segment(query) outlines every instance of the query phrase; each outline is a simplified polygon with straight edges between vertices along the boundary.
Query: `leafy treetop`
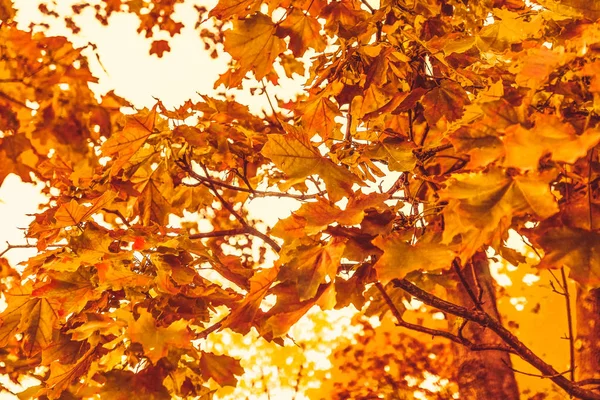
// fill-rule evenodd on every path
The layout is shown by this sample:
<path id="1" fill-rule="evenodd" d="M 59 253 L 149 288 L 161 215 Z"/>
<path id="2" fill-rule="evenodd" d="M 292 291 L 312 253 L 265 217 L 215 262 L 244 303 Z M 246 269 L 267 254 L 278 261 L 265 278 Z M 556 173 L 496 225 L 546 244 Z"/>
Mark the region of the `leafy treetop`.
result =
<path id="1" fill-rule="evenodd" d="M 582 10 L 576 1 L 538 4 L 519 0 L 459 1 L 381 1 L 377 7 L 364 0 L 306 1 L 220 0 L 213 10 L 198 8 L 200 22 L 209 17 L 214 24 L 197 24 L 208 49 L 229 53 L 231 62 L 214 87 L 236 88 L 248 81 L 277 83 L 281 75 L 308 74 L 306 89 L 291 105 L 280 101 L 261 118 L 233 99 L 204 97 L 171 110 L 158 101 L 154 107 L 126 115 L 120 109 L 130 104 L 112 92 L 97 100 L 88 84 L 96 81 L 79 49 L 73 48 L 66 39 L 22 31 L 16 28 L 11 2 L 0 2 L 0 129 L 0 183 L 12 172 L 26 182 L 43 181 L 49 202 L 30 225 L 26 237 L 35 240 L 39 254 L 27 261 L 21 273 L 8 267 L 0 282 L 9 307 L 1 314 L 0 341 L 5 372 L 15 379 L 24 375 L 39 377 L 42 383 L 26 393 L 55 399 L 68 392 L 76 396 L 112 396 L 127 386 L 130 398 L 200 397 L 210 392 L 209 377 L 220 385 L 233 385 L 242 371 L 236 359 L 201 350 L 197 343 L 216 330 L 227 328 L 245 335 L 254 327 L 263 338 L 280 343 L 292 325 L 316 305 L 326 309 L 385 302 L 387 292 L 398 291 L 397 304 L 413 295 L 431 306 L 489 327 L 503 339 L 508 350 L 521 356 L 570 394 L 596 400 L 600 395 L 560 375 L 488 315 L 446 302 L 423 289 L 423 282 L 457 285 L 449 270 L 468 264 L 472 257 L 490 247 L 509 260 L 516 255 L 504 245 L 510 229 L 522 233 L 544 254 L 538 268 L 570 268 L 570 277 L 586 288 L 600 284 L 598 195 L 600 80 L 600 24 L 593 21 L 599 10 Z M 154 2 L 102 0 L 95 8 L 97 18 L 108 24 L 111 13 L 128 12 L 140 16 L 140 31 L 151 37 L 156 27 L 175 36 L 183 26 L 172 18 L 177 0 Z M 296 198 L 301 207 L 268 231 L 250 217 L 245 206 L 253 199 L 266 196 Z M 213 230 L 205 232 L 193 221 L 170 226 L 170 215 L 182 217 L 192 212 L 209 221 Z M 161 39 L 150 47 L 159 56 L 170 47 Z M 268 252 L 279 254 L 273 265 L 265 262 Z M 277 299 L 271 308 L 263 307 L 267 295 Z M 219 280 L 202 272 L 208 268 L 221 276 Z M 92 5 L 84 4 L 72 8 L 75 14 Z M 228 311 L 215 323 L 217 309 Z M 76 31 L 75 21 L 68 15 L 66 22 Z M 47 15 L 55 13 L 49 5 L 42 6 Z M 49 372 L 37 376 L 39 365 Z M 256 92 L 268 96 L 262 84 Z"/>

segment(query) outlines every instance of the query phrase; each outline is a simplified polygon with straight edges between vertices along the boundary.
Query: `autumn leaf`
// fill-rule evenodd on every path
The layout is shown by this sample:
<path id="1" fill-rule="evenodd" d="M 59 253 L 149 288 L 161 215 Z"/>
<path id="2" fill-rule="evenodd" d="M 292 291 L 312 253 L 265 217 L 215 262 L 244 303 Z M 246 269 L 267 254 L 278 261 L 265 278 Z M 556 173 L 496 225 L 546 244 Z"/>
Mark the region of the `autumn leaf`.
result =
<path id="1" fill-rule="evenodd" d="M 236 374 L 238 376 L 243 375 L 244 370 L 240 365 L 240 361 L 225 355 L 217 355 L 203 351 L 200 360 L 200 366 L 203 376 L 209 377 L 215 380 L 220 386 L 235 386 L 237 382 Z"/>
<path id="2" fill-rule="evenodd" d="M 50 400 L 61 398 L 60 396 L 69 386 L 72 382 L 84 375 L 87 371 L 92 360 L 92 357 L 95 352 L 95 348 L 92 347 L 80 358 L 74 364 L 64 364 L 57 362 L 52 363 L 50 366 L 50 374 L 46 382 L 46 389 L 41 391 L 41 393 L 46 394 Z"/>
<path id="3" fill-rule="evenodd" d="M 411 171 L 416 165 L 417 159 L 413 151 L 415 148 L 413 144 L 404 140 L 396 138 L 388 138 L 376 143 L 374 147 L 366 152 L 365 151 L 365 156 L 377 160 L 385 160 L 390 170 L 403 172 L 404 171 Z"/>
<path id="4" fill-rule="evenodd" d="M 9 21 L 13 19 L 15 15 L 15 11 L 14 9 L 12 0 L 1 0 L 0 3 L 0 20 L 3 21 Z"/>
<path id="5" fill-rule="evenodd" d="M 381 209 L 385 208 L 384 202 L 389 196 L 385 194 L 372 193 L 368 194 L 356 193 L 349 201 L 344 210 L 324 199 L 319 198 L 316 202 L 308 203 L 303 204 L 298 211 L 294 212 L 291 216 L 286 219 L 279 221 L 273 228 L 272 233 L 277 236 L 284 238 L 298 238 L 308 235 L 314 235 L 320 233 L 329 225 L 334 223 L 350 226 L 360 224 L 363 220 L 366 210 L 379 208 Z"/>
<path id="6" fill-rule="evenodd" d="M 275 268 L 265 269 L 255 274 L 250 280 L 250 291 L 245 297 L 229 314 L 221 324 L 222 328 L 230 328 L 237 332 L 244 334 L 248 332 L 251 327 L 255 317 L 264 298 L 272 285 L 276 280 L 280 269 L 276 267 Z"/>
<path id="7" fill-rule="evenodd" d="M 11 136 L 7 136 L 0 139 L 0 185 L 10 173 L 14 173 L 20 177 L 24 182 L 31 182 L 30 172 L 34 172 L 34 167 L 36 166 L 38 157 L 34 153 L 30 142 L 23 134 L 16 134 Z M 0 11 L 1 13 L 1 4 Z"/>
<path id="8" fill-rule="evenodd" d="M 561 122 L 556 116 L 539 114 L 534 116 L 535 126 L 528 130 L 519 125 L 512 126 L 506 130 L 506 136 L 503 142 L 506 149 L 506 156 L 504 165 L 524 169 L 537 169 L 539 159 L 545 154 L 550 153 L 553 160 L 561 162 L 573 163 L 587 154 L 588 150 L 597 144 L 600 140 L 600 129 L 588 129 L 582 135 L 577 135 L 574 127 L 570 124 Z"/>
<path id="9" fill-rule="evenodd" d="M 325 183 L 331 200 L 335 202 L 345 196 L 351 196 L 354 192 L 352 188 L 354 183 L 359 183 L 358 178 L 344 168 L 335 164 L 330 160 L 320 155 L 307 138 L 302 136 L 298 133 L 290 133 L 286 135 L 270 135 L 267 142 L 262 150 L 262 154 L 271 159 L 277 167 L 286 173 L 288 180 L 281 185 L 282 190 L 286 190 L 292 186 L 303 181 L 311 175 L 319 175 Z"/>
<path id="10" fill-rule="evenodd" d="M 156 40 L 152 42 L 149 55 L 156 54 L 158 58 L 162 58 L 163 54 L 166 52 L 172 51 L 167 40 Z"/>
<path id="11" fill-rule="evenodd" d="M 548 182 L 552 177 L 546 174 L 530 174 L 522 176 L 512 176 L 497 167 L 485 173 L 476 173 L 455 175 L 454 180 L 446 189 L 440 192 L 441 198 L 449 202 L 444 211 L 444 215 L 446 227 L 443 234 L 443 242 L 447 244 L 452 243 L 455 236 L 461 235 L 461 258 L 470 256 L 482 245 L 499 240 L 514 216 L 529 214 L 538 218 L 547 218 L 558 212 L 558 208 L 555 197 L 551 194 Z"/>
<path id="12" fill-rule="evenodd" d="M 313 49 L 319 53 L 324 50 L 327 43 L 323 36 L 320 32 L 321 28 L 321 24 L 313 16 L 304 13 L 299 9 L 293 8 L 291 13 L 288 13 L 286 17 L 279 26 L 277 32 L 280 37 L 289 36 L 290 40 L 289 48 L 291 49 L 295 57 L 302 57 L 309 47 Z"/>
<path id="13" fill-rule="evenodd" d="M 96 288 L 92 281 L 91 273 L 88 268 L 82 267 L 75 272 L 61 272 L 51 273 L 49 281 L 38 286 L 32 291 L 32 296 L 40 298 L 46 298 L 54 304 L 55 311 L 59 316 L 64 317 L 72 313 L 80 313 L 89 301 L 100 298 L 102 293 L 95 290 Z"/>
<path id="14" fill-rule="evenodd" d="M 260 7 L 262 1 L 254 0 L 219 0 L 218 4 L 211 10 L 209 16 L 221 19 L 228 19 L 235 15 L 242 18 L 255 13 Z"/>
<path id="15" fill-rule="evenodd" d="M 52 341 L 56 320 L 56 314 L 54 308 L 47 299 L 41 298 L 33 297 L 32 292 L 32 284 L 30 282 L 20 287 L 16 287 L 7 292 L 6 295 L 8 306 L 0 316 L 0 346 L 4 347 L 19 333 L 23 334 L 22 345 L 23 349 L 26 355 L 30 357 L 36 354 L 49 345 Z"/>
<path id="16" fill-rule="evenodd" d="M 239 64 L 239 68 L 243 76 L 246 72 L 251 71 L 254 73 L 256 79 L 260 80 L 266 76 L 273 68 L 273 62 L 278 55 L 285 49 L 285 42 L 276 35 L 276 26 L 269 17 L 261 13 L 257 13 L 242 20 L 234 20 L 232 29 L 225 32 L 225 40 L 224 45 L 226 50 Z M 238 83 L 232 82 L 229 87 L 237 86 Z"/>
<path id="17" fill-rule="evenodd" d="M 148 112 L 149 113 L 129 116 L 125 125 L 122 131 L 114 134 L 103 144 L 102 149 L 104 155 L 116 157 L 112 166 L 111 171 L 112 175 L 116 175 L 129 161 L 132 157 L 143 145 L 149 136 L 154 132 L 157 104 Z"/>
<path id="18" fill-rule="evenodd" d="M 299 110 L 302 115 L 302 125 L 305 131 L 310 135 L 317 134 L 325 140 L 333 138 L 337 139 L 341 139 L 340 124 L 334 120 L 336 117 L 341 115 L 338 106 L 329 98 L 328 93 L 324 92 L 305 103 Z"/>
<path id="19" fill-rule="evenodd" d="M 142 308 L 138 310 L 139 316 L 136 320 L 130 319 L 127 330 L 127 334 L 132 341 L 142 344 L 145 350 L 145 354 L 153 363 L 157 363 L 161 358 L 166 356 L 170 348 L 192 349 L 191 341 L 192 335 L 187 326 L 187 322 L 183 320 L 179 320 L 172 323 L 166 327 L 157 326 L 154 317 L 145 309 Z"/>
<path id="20" fill-rule="evenodd" d="M 118 263 L 102 262 L 94 265 L 98 272 L 99 288 L 105 288 L 113 290 L 121 290 L 127 287 L 148 287 L 154 279 L 152 277 L 133 271 L 124 265 Z"/>
<path id="21" fill-rule="evenodd" d="M 335 294 L 334 285 L 330 283 L 320 286 L 315 296 L 311 299 L 300 301 L 296 288 L 294 284 L 281 284 L 274 288 L 274 294 L 278 295 L 279 302 L 267 312 L 262 318 L 259 330 L 263 336 L 270 340 L 286 334 L 292 326 L 310 310 L 313 306 L 317 305 L 324 309 L 331 309 L 335 303 Z"/>
<path id="22" fill-rule="evenodd" d="M 562 226 L 538 231 L 535 235 L 535 240 L 541 247 L 546 252 L 537 267 L 555 269 L 566 265 L 570 270 L 570 277 L 585 287 L 597 287 L 600 283 L 600 234 L 579 228 L 571 228 Z"/>
<path id="23" fill-rule="evenodd" d="M 424 108 L 424 115 L 430 125 L 435 125 L 443 116 L 450 122 L 460 119 L 463 114 L 463 107 L 471 103 L 465 91 L 460 85 L 452 81 L 444 80 L 440 85 L 434 88 L 423 96 L 421 102 Z"/>
<path id="24" fill-rule="evenodd" d="M 393 234 L 386 237 L 380 236 L 373 240 L 373 244 L 383 250 L 383 255 L 379 257 L 373 268 L 377 271 L 377 276 L 380 282 L 385 285 L 394 279 L 402 279 L 409 273 L 416 270 L 427 271 L 448 268 L 456 255 L 448 246 L 440 244 L 430 243 L 419 243 L 412 245 L 407 242 L 401 235 Z"/>
<path id="25" fill-rule="evenodd" d="M 86 220 L 100 210 L 110 205 L 117 195 L 113 191 L 108 191 L 90 202 L 91 206 L 80 205 L 74 198 L 67 204 L 60 207 L 55 214 L 54 217 L 57 221 L 53 228 L 58 228 L 76 225 Z"/>
<path id="26" fill-rule="evenodd" d="M 285 248 L 279 262 L 283 263 L 280 270 L 279 279 L 286 281 L 292 280 L 296 282 L 298 287 L 298 295 L 299 301 L 303 301 L 314 298 L 321 284 L 326 282 L 327 276 L 331 281 L 335 278 L 345 247 L 345 240 L 334 239 L 325 245 L 318 244 L 312 245 L 301 245 L 298 248 L 292 247 L 286 255 Z M 303 256 L 302 259 L 296 256 L 297 252 L 302 252 Z"/>

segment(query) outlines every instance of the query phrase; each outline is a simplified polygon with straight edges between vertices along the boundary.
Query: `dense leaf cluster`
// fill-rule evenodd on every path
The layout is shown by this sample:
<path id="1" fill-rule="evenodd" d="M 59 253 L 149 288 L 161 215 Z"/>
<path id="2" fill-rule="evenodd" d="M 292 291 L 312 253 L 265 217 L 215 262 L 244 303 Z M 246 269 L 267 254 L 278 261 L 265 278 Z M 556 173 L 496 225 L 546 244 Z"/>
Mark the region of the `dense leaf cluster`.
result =
<path id="1" fill-rule="evenodd" d="M 600 34 L 599 11 L 572 1 L 557 2 L 425 0 L 404 1 L 314 0 L 221 0 L 211 11 L 198 6 L 199 21 L 210 18 L 214 24 L 197 24 L 207 48 L 228 53 L 232 61 L 214 87 L 236 88 L 248 81 L 277 83 L 280 76 L 308 75 L 306 89 L 293 104 L 275 103 L 263 118 L 234 100 L 205 96 L 171 111 L 159 101 L 153 108 L 124 115 L 128 102 L 110 92 L 98 101 L 88 84 L 96 82 L 81 51 L 62 38 L 18 30 L 10 2 L 0 2 L 0 182 L 13 172 L 26 182 L 43 181 L 49 201 L 26 231 L 40 252 L 17 271 L 4 261 L 0 285 L 9 307 L 0 316 L 1 369 L 15 380 L 30 375 L 42 381 L 26 395 L 119 398 L 128 388 L 127 398 L 184 398 L 208 395 L 210 378 L 220 385 L 232 385 L 243 371 L 236 359 L 200 349 L 209 333 L 226 328 L 245 335 L 253 328 L 266 340 L 281 343 L 289 329 L 315 305 L 327 310 L 352 305 L 371 314 L 390 309 L 400 325 L 445 338 L 476 351 L 501 350 L 521 356 L 567 392 L 586 399 L 600 398 L 591 388 L 562 375 L 532 352 L 479 302 L 483 288 L 467 284 L 475 259 L 490 249 L 515 264 L 523 257 L 505 245 L 510 230 L 522 234 L 540 254 L 539 268 L 569 268 L 571 277 L 585 291 L 600 285 L 599 187 Z M 90 6 L 105 24 L 113 12 L 136 13 L 140 18 L 140 31 L 150 38 L 155 27 L 176 36 L 183 25 L 171 18 L 177 1 L 105 1 L 74 7 L 75 15 Z M 414 296 L 431 307 L 493 331 L 498 341 L 485 344 L 463 334 L 464 324 L 438 331 L 402 320 L 403 305 Z M 256 197 L 289 197 L 302 203 L 297 211 L 268 230 L 249 216 L 245 206 Z M 202 230 L 197 221 L 170 225 L 172 216 L 184 217 L 193 212 L 210 223 L 212 230 Z M 473 303 L 463 303 L 435 285 L 468 292 Z M 160 56 L 170 48 L 163 40 L 152 43 L 151 52 Z M 409 354 L 413 339 L 404 338 L 397 350 Z M 582 339 L 584 352 L 595 346 L 592 333 Z M 415 355 L 411 362 L 425 366 L 436 362 Z M 265 307 L 265 297 L 277 299 L 271 307 Z M 53 16 L 52 6 L 44 5 L 41 10 Z M 70 15 L 66 24 L 78 30 Z"/>

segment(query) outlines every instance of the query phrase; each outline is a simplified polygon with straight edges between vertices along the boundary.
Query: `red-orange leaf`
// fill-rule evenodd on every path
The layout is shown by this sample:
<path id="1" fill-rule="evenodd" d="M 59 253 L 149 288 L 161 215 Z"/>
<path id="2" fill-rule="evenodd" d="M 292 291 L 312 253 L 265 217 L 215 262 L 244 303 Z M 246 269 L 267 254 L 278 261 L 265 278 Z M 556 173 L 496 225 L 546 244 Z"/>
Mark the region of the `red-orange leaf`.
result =
<path id="1" fill-rule="evenodd" d="M 171 49 L 167 40 L 156 40 L 152 42 L 150 51 L 150 55 L 155 54 L 160 58 L 162 57 L 165 52 L 169 52 Z"/>
<path id="2" fill-rule="evenodd" d="M 431 125 L 435 125 L 443 116 L 450 122 L 459 119 L 463 114 L 463 107 L 471 103 L 464 89 L 459 84 L 445 79 L 442 83 L 423 96 L 421 102 L 424 108 L 424 115 L 427 121 Z"/>

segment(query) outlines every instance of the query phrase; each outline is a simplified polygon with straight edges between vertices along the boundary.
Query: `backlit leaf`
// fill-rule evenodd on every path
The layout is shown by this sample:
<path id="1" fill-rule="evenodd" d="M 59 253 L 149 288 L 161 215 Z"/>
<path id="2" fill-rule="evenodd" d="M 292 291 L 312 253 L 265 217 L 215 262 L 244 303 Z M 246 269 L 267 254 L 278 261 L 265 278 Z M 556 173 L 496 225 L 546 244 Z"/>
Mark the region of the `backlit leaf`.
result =
<path id="1" fill-rule="evenodd" d="M 284 21 L 279 26 L 278 33 L 282 36 L 289 36 L 290 40 L 290 47 L 295 57 L 301 57 L 309 47 L 318 52 L 324 51 L 326 45 L 326 41 L 320 32 L 321 26 L 317 19 L 309 15 L 304 13 L 298 9 L 294 8 L 286 17 Z"/>
<path id="2" fill-rule="evenodd" d="M 372 242 L 383 251 L 383 255 L 379 257 L 373 268 L 377 271 L 377 276 L 380 282 L 384 285 L 394 279 L 402 279 L 409 273 L 416 270 L 420 270 L 425 271 L 450 268 L 449 267 L 456 255 L 448 246 L 440 244 L 430 243 L 418 243 L 414 245 L 409 244 L 401 235 L 392 235 L 385 237 L 378 237 Z"/>
<path id="3" fill-rule="evenodd" d="M 139 310 L 140 317 L 136 320 L 130 320 L 127 329 L 127 334 L 132 341 L 142 344 L 144 348 L 146 356 L 154 363 L 168 354 L 169 349 L 176 348 L 190 349 L 192 346 L 191 342 L 192 336 L 187 327 L 187 322 L 183 320 L 179 320 L 172 323 L 166 327 L 157 326 L 156 321 L 153 317 L 147 310 L 143 308 Z"/>
<path id="4" fill-rule="evenodd" d="M 225 50 L 238 62 L 242 77 L 249 71 L 253 72 L 257 80 L 264 78 L 273 68 L 273 62 L 278 55 L 285 49 L 285 42 L 275 35 L 276 31 L 276 26 L 269 17 L 261 13 L 257 13 L 249 17 L 241 20 L 237 20 L 233 22 L 233 28 L 225 32 Z M 231 86 L 237 86 L 241 78 L 229 85 Z"/>
<path id="5" fill-rule="evenodd" d="M 244 371 L 240 365 L 240 361 L 225 355 L 216 355 L 211 353 L 203 352 L 200 359 L 200 367 L 204 376 L 212 378 L 221 386 L 235 386 L 237 382 L 236 374 L 238 376 L 243 375 Z"/>
<path id="6" fill-rule="evenodd" d="M 359 183 L 358 178 L 343 167 L 336 165 L 330 160 L 322 156 L 312 145 L 309 140 L 297 134 L 288 134 L 286 135 L 270 135 L 267 142 L 262 150 L 262 154 L 271 159 L 277 167 L 286 173 L 288 180 L 281 186 L 283 190 L 303 181 L 311 175 L 319 175 L 325 183 L 331 200 L 335 202 L 345 196 L 350 196 L 354 192 L 352 188 L 354 183 Z"/>

